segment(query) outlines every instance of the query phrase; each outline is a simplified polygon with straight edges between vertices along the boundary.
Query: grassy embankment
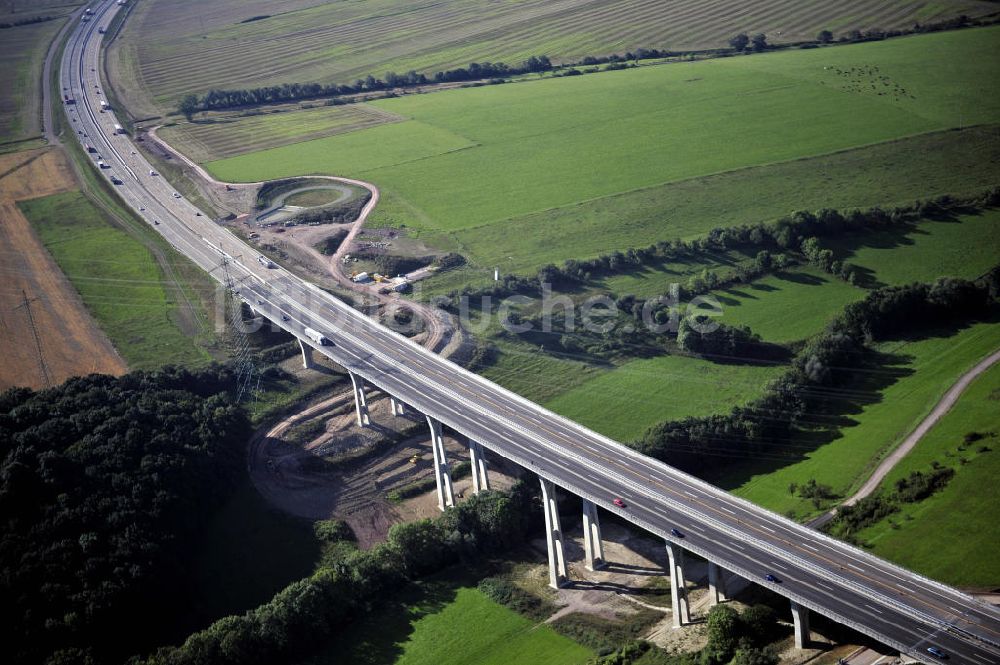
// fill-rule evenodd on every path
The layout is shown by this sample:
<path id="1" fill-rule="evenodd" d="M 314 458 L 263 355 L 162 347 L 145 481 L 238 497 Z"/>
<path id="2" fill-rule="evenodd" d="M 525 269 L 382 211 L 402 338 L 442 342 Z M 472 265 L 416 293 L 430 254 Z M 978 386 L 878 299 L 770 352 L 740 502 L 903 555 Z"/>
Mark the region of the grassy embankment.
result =
<path id="1" fill-rule="evenodd" d="M 41 120 L 42 86 L 42 68 L 49 45 L 66 20 L 66 16 L 81 3 L 50 0 L 32 2 L 29 8 L 13 6 L 0 15 L 0 22 L 9 23 L 40 17 L 53 16 L 53 20 L 0 29 L 0 152 L 29 149 L 43 145 Z"/>
<path id="2" fill-rule="evenodd" d="M 84 303 L 130 367 L 137 369 L 156 367 L 165 364 L 200 364 L 209 361 L 208 352 L 193 339 L 198 331 L 183 330 L 186 324 L 178 318 L 178 294 L 167 286 L 168 279 L 150 251 L 124 231 L 109 224 L 100 210 L 79 192 L 70 192 L 19 203 L 21 209 L 34 226 L 43 243 L 80 294 Z"/>
<path id="3" fill-rule="evenodd" d="M 995 365 L 970 385 L 953 408 L 893 470 L 882 484 L 882 490 L 891 490 L 894 483 L 914 471 L 927 472 L 934 461 L 955 469 L 956 474 L 942 490 L 917 504 L 902 504 L 901 512 L 857 534 L 859 539 L 872 545 L 873 553 L 950 584 L 965 586 L 995 588 L 1000 577 L 1000 560 L 995 555 L 995 544 L 1000 538 L 996 516 L 996 479 L 1000 471 L 1000 411 L 1000 366 Z M 976 432 L 986 435 L 983 439 L 972 443 L 964 443 L 965 434 Z"/>

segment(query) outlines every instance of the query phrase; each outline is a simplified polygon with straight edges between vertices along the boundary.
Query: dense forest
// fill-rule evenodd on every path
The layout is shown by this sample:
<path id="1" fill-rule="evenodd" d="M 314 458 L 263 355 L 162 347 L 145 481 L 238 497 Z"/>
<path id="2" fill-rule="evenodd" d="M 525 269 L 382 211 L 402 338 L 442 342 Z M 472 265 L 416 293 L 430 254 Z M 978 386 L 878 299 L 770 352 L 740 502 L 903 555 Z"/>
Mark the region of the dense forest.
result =
<path id="1" fill-rule="evenodd" d="M 15 388 L 0 395 L 0 607 L 7 663 L 86 663 L 123 662 L 128 656 L 184 634 L 192 627 L 182 624 L 190 608 L 190 585 L 187 578 L 193 544 L 201 536 L 207 516 L 232 490 L 241 465 L 243 446 L 251 430 L 246 415 L 229 397 L 234 378 L 228 370 L 216 367 L 196 372 L 170 368 L 115 377 L 96 375 L 73 379 L 60 386 L 38 392 Z"/>

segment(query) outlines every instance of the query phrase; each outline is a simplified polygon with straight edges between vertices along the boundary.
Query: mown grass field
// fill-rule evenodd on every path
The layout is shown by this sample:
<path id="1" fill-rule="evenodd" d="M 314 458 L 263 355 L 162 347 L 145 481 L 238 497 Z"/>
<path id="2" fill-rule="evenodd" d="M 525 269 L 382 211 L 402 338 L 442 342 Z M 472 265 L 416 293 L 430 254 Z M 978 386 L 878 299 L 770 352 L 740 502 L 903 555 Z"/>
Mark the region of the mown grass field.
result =
<path id="1" fill-rule="evenodd" d="M 452 571 L 416 583 L 399 597 L 386 601 L 374 615 L 345 632 L 319 655 L 307 661 L 307 665 L 321 665 L 346 662 L 368 665 L 504 665 L 511 663 L 544 663 L 554 665 L 573 665 L 586 663 L 593 655 L 592 651 L 560 635 L 544 624 L 540 625 L 494 602 L 473 587 L 476 582 Z"/>
<path id="2" fill-rule="evenodd" d="M 266 111 L 246 111 L 199 114 L 193 122 L 179 120 L 162 128 L 159 133 L 167 142 L 195 161 L 202 162 L 333 135 L 347 133 L 402 119 L 368 105 L 358 104 L 335 106 L 314 106 L 304 104 L 273 107 Z"/>
<path id="3" fill-rule="evenodd" d="M 717 291 L 711 295 L 721 304 L 722 314 L 717 320 L 731 326 L 748 326 L 768 342 L 785 343 L 803 340 L 819 332 L 849 303 L 863 298 L 866 294 L 864 290 L 851 286 L 842 280 L 812 268 L 800 268 L 765 277 L 750 284 Z"/>
<path id="4" fill-rule="evenodd" d="M 946 220 L 923 220 L 911 230 L 886 231 L 854 237 L 846 237 L 824 244 L 835 251 L 838 257 L 866 269 L 878 284 L 900 284 L 916 281 L 931 281 L 941 276 L 952 276 L 975 279 L 1000 262 L 1000 210 L 987 210 L 975 215 L 959 215 Z"/>
<path id="5" fill-rule="evenodd" d="M 413 120 L 210 163 L 209 168 L 223 180 L 253 180 L 316 172 L 352 174 L 377 183 L 385 194 L 372 222 L 407 226 L 431 243 L 466 254 L 477 266 L 529 270 L 546 261 L 586 257 L 608 249 L 704 232 L 714 226 L 776 217 L 801 207 L 884 203 L 920 197 L 928 179 L 905 174 L 912 168 L 931 173 L 930 188 L 943 183 L 968 190 L 970 182 L 951 178 L 956 168 L 971 174 L 996 147 L 995 133 L 975 136 L 975 149 L 963 151 L 953 160 L 924 149 L 910 151 L 906 160 L 891 156 L 899 147 L 883 148 L 884 161 L 836 187 L 837 176 L 849 170 L 851 156 L 838 155 L 797 177 L 795 183 L 807 182 L 805 201 L 779 180 L 763 185 L 765 216 L 757 203 L 739 217 L 719 220 L 710 210 L 733 197 L 709 197 L 693 183 L 688 190 L 655 189 L 710 174 L 806 158 L 948 128 L 1000 121 L 1000 99 L 976 94 L 977 83 L 1000 75 L 1000 29 L 989 28 L 814 50 L 649 67 L 586 76 L 453 91 L 379 101 L 374 105 Z M 907 92 L 896 96 L 856 90 L 831 68 L 875 67 L 881 72 L 868 78 L 880 84 L 883 75 Z M 751 175 L 725 184 L 737 202 L 756 199 L 757 179 Z M 686 199 L 702 215 L 662 214 L 665 209 Z M 887 171 L 895 173 L 881 189 L 871 190 Z M 975 183 L 997 181 L 993 172 Z M 984 170 L 998 168 L 988 159 Z"/>
<path id="6" fill-rule="evenodd" d="M 769 459 L 749 460 L 710 480 L 756 503 L 781 513 L 792 512 L 798 519 L 818 512 L 810 503 L 789 493 L 789 483 L 803 483 L 810 479 L 829 485 L 839 494 L 847 496 L 861 485 L 879 463 L 922 419 L 959 376 L 1000 346 L 1000 323 L 977 323 L 954 333 L 944 332 L 940 335 L 917 340 L 881 344 L 879 350 L 888 355 L 887 364 L 877 371 L 864 373 L 865 383 L 848 391 L 837 391 L 828 397 L 836 402 L 838 412 L 846 412 L 834 428 L 818 431 L 816 437 L 798 442 L 789 449 L 800 459 Z"/>
<path id="7" fill-rule="evenodd" d="M 697 358 L 675 355 L 629 361 L 561 394 L 544 405 L 550 409 L 618 441 L 626 441 L 638 438 L 651 426 L 663 421 L 728 412 L 732 408 L 760 395 L 768 381 L 778 376 L 785 369 L 781 366 L 763 365 L 716 364 Z"/>
<path id="8" fill-rule="evenodd" d="M 137 113 L 150 114 L 172 108 L 183 94 L 218 87 L 236 88 L 310 81 L 347 83 L 367 75 L 413 70 L 428 72 L 485 61 L 519 62 L 530 56 L 546 54 L 558 62 L 642 47 L 685 49 L 726 47 L 728 38 L 741 31 L 767 33 L 772 42 L 813 39 L 820 29 L 829 29 L 841 34 L 851 29 L 906 27 L 964 13 L 973 16 L 995 12 L 994 4 L 980 0 L 891 0 L 874 4 L 858 0 L 829 3 L 788 0 L 761 0 L 750 5 L 729 0 L 708 4 L 694 0 L 665 3 L 654 0 L 624 0 L 611 5 L 591 0 L 504 0 L 446 1 L 416 5 L 398 0 L 374 0 L 362 3 L 323 3 L 318 0 L 219 0 L 208 5 L 197 0 L 139 2 L 121 45 L 116 47 L 113 60 L 127 77 L 124 89 L 137 91 L 130 104 Z M 267 19 L 243 22 L 259 15 Z"/>
<path id="9" fill-rule="evenodd" d="M 130 235 L 108 223 L 101 211 L 79 192 L 69 192 L 18 203 L 20 208 L 31 222 L 43 243 L 80 295 L 84 303 L 131 369 L 153 368 L 169 363 L 190 365 L 207 362 L 209 357 L 205 350 L 180 328 L 177 319 L 177 305 L 164 286 L 166 279 L 150 251 Z"/>
<path id="10" fill-rule="evenodd" d="M 996 518 L 996 480 L 1000 470 L 1000 366 L 995 365 L 970 385 L 953 408 L 893 470 L 882 484 L 884 491 L 891 491 L 893 483 L 913 471 L 928 471 L 934 461 L 955 469 L 956 474 L 944 489 L 917 504 L 902 504 L 901 512 L 859 533 L 858 538 L 873 545 L 872 552 L 949 584 L 993 589 L 1000 578 L 1000 559 L 996 555 L 996 543 L 1000 541 L 1000 527 Z M 963 437 L 970 432 L 978 432 L 988 435 L 982 441 L 963 445 Z"/>
<path id="11" fill-rule="evenodd" d="M 79 2 L 58 2 L 51 0 L 42 0 L 27 7 L 27 3 L 20 3 L 4 12 L 4 4 L 0 4 L 0 22 L 13 22 L 39 16 L 56 16 L 55 20 L 9 28 L 0 30 L 0 150 L 35 147 L 22 144 L 9 146 L 5 145 L 40 136 L 42 132 L 41 121 L 42 70 L 45 56 L 50 43 L 65 22 L 65 16 L 79 6 Z"/>

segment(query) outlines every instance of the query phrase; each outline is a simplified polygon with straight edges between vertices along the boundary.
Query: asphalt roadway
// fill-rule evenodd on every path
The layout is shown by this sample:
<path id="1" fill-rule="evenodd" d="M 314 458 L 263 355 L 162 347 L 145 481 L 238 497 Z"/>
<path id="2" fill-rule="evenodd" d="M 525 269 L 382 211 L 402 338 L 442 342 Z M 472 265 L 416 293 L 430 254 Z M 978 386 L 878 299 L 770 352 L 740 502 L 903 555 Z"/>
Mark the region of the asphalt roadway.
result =
<path id="1" fill-rule="evenodd" d="M 114 134 L 114 109 L 102 112 L 103 86 L 100 80 L 101 37 L 97 27 L 108 26 L 119 7 L 111 0 L 93 4 L 94 19 L 76 25 L 64 51 L 60 74 L 62 93 L 77 100 L 66 106 L 71 131 L 81 143 L 93 146 L 94 169 L 99 155 L 109 168 L 99 169 L 125 203 L 187 257 L 222 282 L 224 256 L 237 294 L 257 311 L 303 340 L 305 326 L 321 331 L 334 343 L 316 350 L 418 410 L 558 485 L 563 491 L 588 500 L 727 569 L 924 662 L 937 662 L 925 649 L 933 645 L 948 653 L 950 662 L 984 665 L 1000 663 L 1000 610 L 738 498 L 574 423 L 463 369 L 378 324 L 336 298 L 278 267 L 269 269 L 257 261 L 259 254 L 178 195 L 162 175 L 149 175 L 153 168 L 125 134 Z M 625 509 L 611 503 L 617 496 L 626 503 Z M 769 573 L 778 581 L 764 580 Z"/>

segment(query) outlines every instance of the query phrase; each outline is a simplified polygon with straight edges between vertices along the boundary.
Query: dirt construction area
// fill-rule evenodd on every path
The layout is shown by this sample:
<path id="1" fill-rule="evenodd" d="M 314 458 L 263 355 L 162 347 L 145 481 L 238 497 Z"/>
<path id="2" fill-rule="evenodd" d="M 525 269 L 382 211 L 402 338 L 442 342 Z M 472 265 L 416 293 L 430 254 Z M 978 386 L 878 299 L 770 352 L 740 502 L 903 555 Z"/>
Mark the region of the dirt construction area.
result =
<path id="1" fill-rule="evenodd" d="M 60 150 L 52 148 L 0 155 L 0 244 L 3 254 L 3 285 L 0 289 L 0 347 L 3 357 L 0 367 L 0 390 L 15 386 L 38 388 L 61 383 L 69 377 L 91 373 L 123 374 L 126 370 L 125 364 L 83 305 L 77 293 L 46 250 L 17 206 L 15 202 L 77 189 L 77 185 L 64 155 Z"/>
<path id="2" fill-rule="evenodd" d="M 350 524 L 362 548 L 384 540 L 391 524 L 439 515 L 436 495 L 432 484 L 430 490 L 401 501 L 389 501 L 389 494 L 433 477 L 433 458 L 427 424 L 422 415 L 409 410 L 402 416 L 391 416 L 388 398 L 374 394 L 369 397 L 371 426 L 358 429 L 352 393 L 345 393 L 316 404 L 260 433 L 251 441 L 248 462 L 251 477 L 256 487 L 271 504 L 289 513 L 310 519 L 339 518 Z M 491 488 L 499 489 L 509 488 L 514 480 L 509 469 L 496 458 L 488 457 Z M 468 449 L 465 443 L 446 435 L 445 448 L 451 467 L 468 459 Z M 454 481 L 455 500 L 460 501 L 471 492 L 471 478 L 465 477 Z"/>

